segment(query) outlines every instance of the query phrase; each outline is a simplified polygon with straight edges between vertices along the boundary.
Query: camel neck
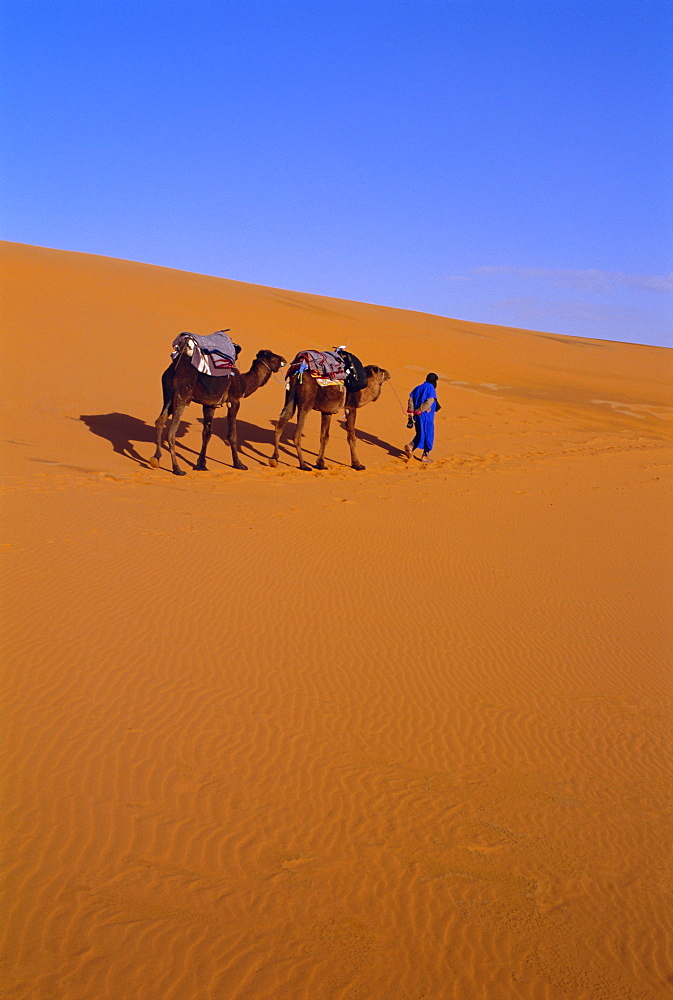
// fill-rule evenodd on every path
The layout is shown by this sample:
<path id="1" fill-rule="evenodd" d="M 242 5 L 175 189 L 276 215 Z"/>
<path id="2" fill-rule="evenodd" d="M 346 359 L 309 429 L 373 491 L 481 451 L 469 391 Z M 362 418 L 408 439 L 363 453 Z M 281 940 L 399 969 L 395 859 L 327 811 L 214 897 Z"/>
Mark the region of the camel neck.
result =
<path id="1" fill-rule="evenodd" d="M 364 405 L 369 402 L 373 402 L 377 401 L 381 392 L 381 384 L 377 383 L 366 385 L 366 387 L 361 391 L 361 405 Z"/>
<path id="2" fill-rule="evenodd" d="M 245 393 L 246 397 L 251 394 L 266 383 L 270 377 L 271 373 L 271 369 L 258 359 L 254 359 L 250 370 L 244 376 L 246 388 Z"/>

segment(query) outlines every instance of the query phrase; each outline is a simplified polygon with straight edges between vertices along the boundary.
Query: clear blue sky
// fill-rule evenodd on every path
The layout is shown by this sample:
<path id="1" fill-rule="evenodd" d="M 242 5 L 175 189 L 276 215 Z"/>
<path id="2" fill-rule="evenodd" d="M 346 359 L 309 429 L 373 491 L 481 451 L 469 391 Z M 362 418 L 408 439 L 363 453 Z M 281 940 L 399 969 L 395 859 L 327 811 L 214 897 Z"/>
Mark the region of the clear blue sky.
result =
<path id="1" fill-rule="evenodd" d="M 673 3 L 665 0 L 89 0 L 2 0 L 2 237 L 8 240 L 136 260 L 257 283 L 488 322 L 576 335 L 673 346 Z"/>

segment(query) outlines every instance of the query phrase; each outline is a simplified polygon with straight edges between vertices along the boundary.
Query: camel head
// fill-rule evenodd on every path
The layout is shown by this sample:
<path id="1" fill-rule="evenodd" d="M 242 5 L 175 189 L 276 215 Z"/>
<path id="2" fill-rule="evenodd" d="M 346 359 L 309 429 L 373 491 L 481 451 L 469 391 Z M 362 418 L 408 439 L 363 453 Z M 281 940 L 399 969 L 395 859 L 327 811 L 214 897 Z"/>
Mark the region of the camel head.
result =
<path id="1" fill-rule="evenodd" d="M 375 365 L 367 365 L 365 368 L 368 383 L 380 386 L 384 383 L 383 382 L 390 379 L 390 373 L 385 369 Z"/>
<path id="2" fill-rule="evenodd" d="M 269 350 L 261 350 L 257 352 L 256 359 L 262 362 L 271 372 L 276 372 L 286 365 L 286 359 L 276 354 Z"/>

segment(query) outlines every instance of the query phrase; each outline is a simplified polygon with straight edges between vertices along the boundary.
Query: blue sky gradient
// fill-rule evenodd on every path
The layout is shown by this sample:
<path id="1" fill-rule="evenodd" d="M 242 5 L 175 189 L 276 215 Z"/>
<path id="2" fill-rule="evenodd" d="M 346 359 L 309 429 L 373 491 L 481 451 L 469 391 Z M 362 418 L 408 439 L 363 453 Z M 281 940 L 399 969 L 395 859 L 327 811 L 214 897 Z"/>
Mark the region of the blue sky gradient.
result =
<path id="1" fill-rule="evenodd" d="M 20 0 L 2 0 L 2 237 L 8 240 L 125 258 L 268 285 L 487 322 L 581 336 L 673 346 L 673 4 L 656 0 L 440 0 Z"/>

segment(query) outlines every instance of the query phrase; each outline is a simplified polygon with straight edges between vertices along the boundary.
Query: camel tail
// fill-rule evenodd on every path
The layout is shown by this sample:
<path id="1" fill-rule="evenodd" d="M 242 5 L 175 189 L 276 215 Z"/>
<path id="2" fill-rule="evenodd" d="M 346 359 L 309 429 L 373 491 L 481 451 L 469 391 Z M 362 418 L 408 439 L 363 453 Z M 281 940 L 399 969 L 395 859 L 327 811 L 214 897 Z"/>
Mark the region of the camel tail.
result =
<path id="1" fill-rule="evenodd" d="M 283 414 L 286 415 L 286 419 L 290 419 L 296 411 L 297 407 L 297 393 L 296 389 L 297 383 L 297 376 L 294 376 L 289 382 L 286 390 Z"/>
<path id="2" fill-rule="evenodd" d="M 297 377 L 293 376 L 288 382 L 285 395 L 285 402 L 278 419 L 275 423 L 274 446 L 274 450 L 272 455 L 269 460 L 270 466 L 276 468 L 279 456 L 279 445 L 285 426 L 294 414 L 297 409 L 298 404 L 297 397 Z"/>
<path id="3" fill-rule="evenodd" d="M 172 413 L 173 387 L 173 378 L 175 367 L 175 362 L 166 369 L 162 375 L 162 407 L 169 415 Z"/>

